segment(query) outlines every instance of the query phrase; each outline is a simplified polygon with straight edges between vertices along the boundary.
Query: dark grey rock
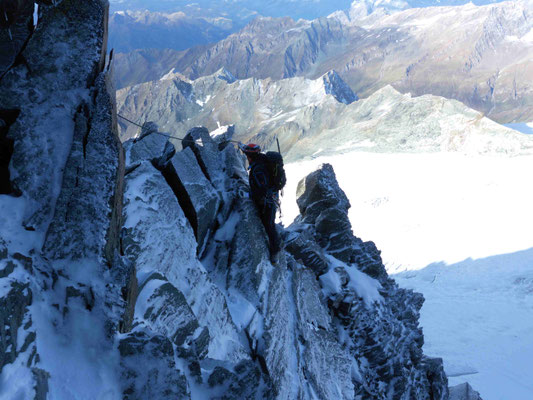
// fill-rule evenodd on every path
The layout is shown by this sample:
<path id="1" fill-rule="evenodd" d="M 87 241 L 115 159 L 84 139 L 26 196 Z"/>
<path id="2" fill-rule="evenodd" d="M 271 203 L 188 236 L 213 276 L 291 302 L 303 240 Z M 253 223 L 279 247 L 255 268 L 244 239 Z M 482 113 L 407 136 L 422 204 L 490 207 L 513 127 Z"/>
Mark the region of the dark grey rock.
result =
<path id="1" fill-rule="evenodd" d="M 186 378 L 177 370 L 174 359 L 174 352 L 171 341 L 163 336 L 153 334 L 149 335 L 144 332 L 134 332 L 121 340 L 118 347 L 121 358 L 121 372 L 123 388 L 123 398 L 128 400 L 153 398 L 154 399 L 165 398 L 188 399 L 190 395 Z"/>
<path id="2" fill-rule="evenodd" d="M 23 337 L 28 337 L 28 332 L 24 336 L 23 331 L 27 330 L 29 327 L 24 328 L 23 323 L 28 314 L 28 308 L 32 303 L 32 292 L 29 287 L 29 284 L 23 284 L 15 281 L 11 283 L 9 292 L 4 296 L 0 298 L 0 373 L 6 364 L 13 363 L 21 351 L 22 343 L 19 343 L 19 339 Z M 29 345 L 29 342 L 25 347 L 24 352 Z"/>
<path id="3" fill-rule="evenodd" d="M 235 380 L 237 378 L 235 374 L 220 366 L 216 366 L 211 374 L 208 379 L 208 383 L 210 387 L 222 385 L 230 379 Z"/>
<path id="4" fill-rule="evenodd" d="M 17 260 L 22 267 L 27 271 L 31 273 L 33 268 L 33 262 L 32 258 L 19 253 L 14 253 L 13 255 L 13 259 Z"/>
<path id="5" fill-rule="evenodd" d="M 291 297 L 287 290 L 288 272 L 283 268 L 276 268 L 271 277 L 268 290 L 268 301 L 265 315 L 264 330 L 265 328 L 264 339 L 265 343 L 264 358 L 276 397 L 295 397 L 302 389 L 294 386 L 295 376 L 299 376 L 298 369 L 298 354 L 296 324 L 295 317 L 291 309 L 293 306 Z"/>
<path id="6" fill-rule="evenodd" d="M 9 260 L 3 260 L 1 261 L 0 262 L 0 278 L 3 278 L 9 276 L 14 270 L 16 266 L 16 264 Z"/>
<path id="7" fill-rule="evenodd" d="M 227 277 L 227 287 L 236 289 L 252 304 L 258 304 L 260 295 L 258 293 L 263 273 L 269 262 L 269 253 L 266 234 L 255 207 L 253 203 L 250 199 L 238 199 L 236 202 L 236 210 L 239 212 L 241 221 L 233 239 L 231 246 L 231 260 Z"/>
<path id="8" fill-rule="evenodd" d="M 184 295 L 201 327 L 207 327 L 210 333 L 208 351 L 221 359 L 229 359 L 236 362 L 248 357 L 243 347 L 231 318 L 224 296 L 210 278 L 207 272 L 197 258 L 197 242 L 190 224 L 179 204 L 175 194 L 162 174 L 152 166 L 151 162 L 143 162 L 140 166 L 125 177 L 126 185 L 124 213 L 124 232 L 123 245 L 125 255 L 136 268 L 142 284 L 151 275 L 158 273 Z M 229 340 L 224 349 L 217 345 L 217 341 L 221 336 Z M 136 309 L 146 308 L 145 300 L 138 299 Z M 157 295 L 152 301 L 158 302 Z"/>
<path id="9" fill-rule="evenodd" d="M 317 217 L 324 210 L 331 207 L 335 207 L 346 212 L 350 207 L 349 201 L 344 193 L 340 188 L 336 180 L 335 174 L 330 164 L 323 164 L 320 169 L 310 174 L 299 182 L 297 188 L 297 203 L 304 222 L 314 224 Z"/>
<path id="10" fill-rule="evenodd" d="M 342 79 L 336 72 L 332 70 L 325 74 L 322 78 L 324 83 L 325 91 L 327 94 L 331 94 L 338 101 L 345 104 L 350 104 L 353 102 L 358 100 L 358 97 L 346 83 Z"/>
<path id="11" fill-rule="evenodd" d="M 465 383 L 454 386 L 449 388 L 449 400 L 482 400 L 480 394 L 473 389 L 469 384 L 465 382 Z"/>
<path id="12" fill-rule="evenodd" d="M 194 341 L 194 345 L 196 352 L 197 355 L 200 360 L 205 358 L 208 355 L 210 340 L 209 330 L 208 327 L 204 327 L 201 332 L 198 336 Z"/>
<path id="13" fill-rule="evenodd" d="M 205 246 L 205 241 L 214 227 L 216 221 L 216 217 L 220 204 L 220 198 L 213 186 L 203 173 L 191 148 L 185 148 L 184 150 L 175 154 L 172 158 L 170 162 L 178 178 L 183 190 L 179 195 L 187 197 L 186 202 L 192 205 L 192 210 L 183 210 L 194 215 L 194 217 L 190 218 L 190 222 L 195 232 L 198 244 L 198 252 L 201 253 Z"/>
<path id="14" fill-rule="evenodd" d="M 336 330 L 333 326 L 328 308 L 320 295 L 320 287 L 313 272 L 306 269 L 298 269 L 293 272 L 293 290 L 295 298 L 298 334 L 302 343 L 300 350 L 305 379 L 312 388 L 319 398 L 330 399 L 339 398 L 348 399 L 353 398 L 354 388 L 351 377 L 352 360 L 350 354 L 340 345 Z"/>
<path id="15" fill-rule="evenodd" d="M 24 44 L 29 38 L 33 29 L 33 21 L 34 1 L 26 0 L 18 0 L 20 1 L 3 2 L 0 8 L 2 15 L 2 25 L 0 28 L 0 77 L 14 64 L 19 53 L 22 49 Z"/>
<path id="16" fill-rule="evenodd" d="M 345 211 L 335 207 L 330 207 L 321 212 L 316 219 L 315 224 L 315 230 L 321 237 L 321 243 L 326 250 L 337 258 L 343 261 L 348 262 L 352 261 L 352 255 L 356 240 L 353 236 L 351 229 L 351 224 Z"/>
<path id="17" fill-rule="evenodd" d="M 188 131 L 182 143 L 183 149 L 190 148 L 194 153 L 200 167 L 217 192 L 219 197 L 222 201 L 218 216 L 219 220 L 225 220 L 228 216 L 230 212 L 234 195 L 234 180 L 231 175 L 227 173 L 227 164 L 225 160 L 232 149 L 235 153 L 234 147 L 223 148 L 225 155 L 221 155 L 220 143 L 213 139 L 205 127 L 195 127 Z"/>
<path id="18" fill-rule="evenodd" d="M 135 306 L 139 292 L 138 282 L 136 274 L 135 266 L 127 257 L 120 257 L 118 262 L 114 264 L 121 267 L 122 271 L 119 272 L 122 279 L 120 279 L 121 289 L 121 296 L 125 303 L 123 316 L 118 328 L 120 333 L 125 333 L 130 332 L 133 326 L 133 323 L 135 311 Z"/>
<path id="19" fill-rule="evenodd" d="M 207 360 L 202 364 L 202 368 L 213 371 L 209 374 L 208 383 L 211 388 L 216 389 L 212 392 L 218 395 L 210 397 L 215 400 L 258 399 L 272 399 L 276 398 L 273 394 L 272 389 L 267 377 L 262 373 L 260 367 L 254 362 L 250 360 L 241 361 L 232 368 L 227 365 L 218 365 L 212 360 Z"/>
<path id="20" fill-rule="evenodd" d="M 430 392 L 431 396 L 435 399 L 441 399 L 445 400 L 448 399 L 449 393 L 447 385 L 448 380 L 445 373 L 443 369 L 443 361 L 441 358 L 437 358 L 423 357 L 423 365 L 425 366 L 427 373 L 427 378 L 430 385 Z M 447 383 L 444 386 L 443 383 Z M 473 400 L 478 400 L 477 398 Z"/>
<path id="21" fill-rule="evenodd" d="M 302 229 L 301 231 L 295 230 L 291 231 L 287 236 L 285 240 L 285 249 L 297 260 L 298 260 L 308 268 L 312 269 L 317 275 L 324 273 L 328 269 L 329 265 L 325 257 L 324 251 L 316 242 L 312 236 L 312 233 L 307 229 Z"/>
<path id="22" fill-rule="evenodd" d="M 226 176 L 224 173 L 222 161 L 219 152 L 218 143 L 213 140 L 205 127 L 195 127 L 188 131 L 182 143 L 183 149 L 188 147 L 192 149 L 197 158 L 198 163 L 202 170 L 206 176 L 217 190 L 222 191 L 226 189 L 225 180 L 226 182 Z"/>
<path id="23" fill-rule="evenodd" d="M 146 160 L 151 161 L 154 166 L 159 169 L 163 169 L 170 159 L 176 152 L 175 148 L 166 136 L 159 134 L 157 125 L 152 122 L 147 122 L 143 124 L 141 135 L 139 138 L 128 140 L 124 145 L 126 160 L 126 171 L 128 172 L 139 166 L 141 162 Z"/>
<path id="24" fill-rule="evenodd" d="M 48 382 L 51 376 L 48 372 L 42 369 L 38 368 L 32 368 L 32 372 L 35 383 L 34 389 L 35 391 L 35 395 L 34 400 L 48 400 L 48 393 L 49 389 Z"/>
<path id="25" fill-rule="evenodd" d="M 1 237 L 0 239 L 0 261 L 6 259 L 8 255 L 8 249 L 7 245 L 3 239 Z"/>
<path id="26" fill-rule="evenodd" d="M 157 271 L 172 283 L 178 282 L 182 278 L 177 263 L 183 268 L 192 267 L 196 261 L 196 242 L 193 231 L 174 193 L 160 172 L 149 162 L 143 162 L 139 167 L 125 177 L 123 248 L 124 254 L 136 268 L 138 272 L 144 271 L 149 274 Z"/>

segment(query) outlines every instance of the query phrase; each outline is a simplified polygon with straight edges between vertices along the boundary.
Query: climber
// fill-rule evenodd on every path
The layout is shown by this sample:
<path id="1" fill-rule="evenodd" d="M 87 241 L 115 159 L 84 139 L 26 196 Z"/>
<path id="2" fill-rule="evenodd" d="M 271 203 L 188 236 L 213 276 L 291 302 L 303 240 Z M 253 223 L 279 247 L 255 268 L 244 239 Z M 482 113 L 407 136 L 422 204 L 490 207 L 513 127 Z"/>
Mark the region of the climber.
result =
<path id="1" fill-rule="evenodd" d="M 279 196 L 278 192 L 273 186 L 272 178 L 267 167 L 267 159 L 265 154 L 261 153 L 261 149 L 259 145 L 251 143 L 247 145 L 239 144 L 241 151 L 246 155 L 249 165 L 249 174 L 250 196 L 254 203 L 259 213 L 262 222 L 269 239 L 270 258 L 272 263 L 277 263 L 281 249 L 280 244 L 280 238 L 276 228 L 275 221 L 276 214 L 279 204 Z"/>

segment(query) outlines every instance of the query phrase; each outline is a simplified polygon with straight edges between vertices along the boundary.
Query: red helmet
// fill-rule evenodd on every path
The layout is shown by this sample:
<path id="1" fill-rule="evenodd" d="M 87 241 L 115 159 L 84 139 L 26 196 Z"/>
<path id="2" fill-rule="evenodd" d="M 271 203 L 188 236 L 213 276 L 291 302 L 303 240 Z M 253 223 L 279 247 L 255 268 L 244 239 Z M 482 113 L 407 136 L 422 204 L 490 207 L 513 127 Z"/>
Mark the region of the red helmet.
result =
<path id="1" fill-rule="evenodd" d="M 253 154 L 260 153 L 261 151 L 261 149 L 259 145 L 252 143 L 249 144 L 241 146 L 241 150 L 245 153 L 249 153 Z"/>

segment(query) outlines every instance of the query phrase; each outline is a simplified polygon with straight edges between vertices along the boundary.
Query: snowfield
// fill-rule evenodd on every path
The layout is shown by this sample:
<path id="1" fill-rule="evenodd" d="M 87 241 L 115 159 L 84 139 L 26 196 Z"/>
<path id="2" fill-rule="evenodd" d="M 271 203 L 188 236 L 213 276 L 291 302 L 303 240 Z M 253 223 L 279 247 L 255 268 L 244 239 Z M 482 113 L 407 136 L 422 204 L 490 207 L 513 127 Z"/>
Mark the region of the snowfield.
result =
<path id="1" fill-rule="evenodd" d="M 411 154 L 385 154 L 355 152 L 286 165 L 288 180 L 282 203 L 283 223 L 287 226 L 298 213 L 295 197 L 297 182 L 326 161 L 333 165 L 341 188 L 345 191 L 352 205 L 349 214 L 355 235 L 375 242 L 382 254 L 387 269 L 401 286 L 423 293 L 426 301 L 421 313 L 421 321 L 425 334 L 424 353 L 442 358 L 452 386 L 467 381 L 479 392 L 484 400 L 532 400 L 533 393 L 533 287 L 533 156 L 474 156 L 455 153 Z"/>

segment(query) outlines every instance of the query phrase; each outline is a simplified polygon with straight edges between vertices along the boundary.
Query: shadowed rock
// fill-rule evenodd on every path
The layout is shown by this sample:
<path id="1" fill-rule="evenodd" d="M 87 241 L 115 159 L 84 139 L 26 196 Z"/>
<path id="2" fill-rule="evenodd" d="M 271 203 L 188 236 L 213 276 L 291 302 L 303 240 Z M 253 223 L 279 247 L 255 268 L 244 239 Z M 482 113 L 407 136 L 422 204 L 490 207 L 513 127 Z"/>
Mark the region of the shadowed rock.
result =
<path id="1" fill-rule="evenodd" d="M 166 337 L 158 335 L 149 335 L 143 332 L 134 332 L 121 340 L 118 347 L 121 359 L 122 376 L 125 378 L 122 383 L 124 399 L 132 400 L 173 398 L 178 399 L 189 399 L 190 395 L 186 379 L 176 368 L 172 343 Z"/>

